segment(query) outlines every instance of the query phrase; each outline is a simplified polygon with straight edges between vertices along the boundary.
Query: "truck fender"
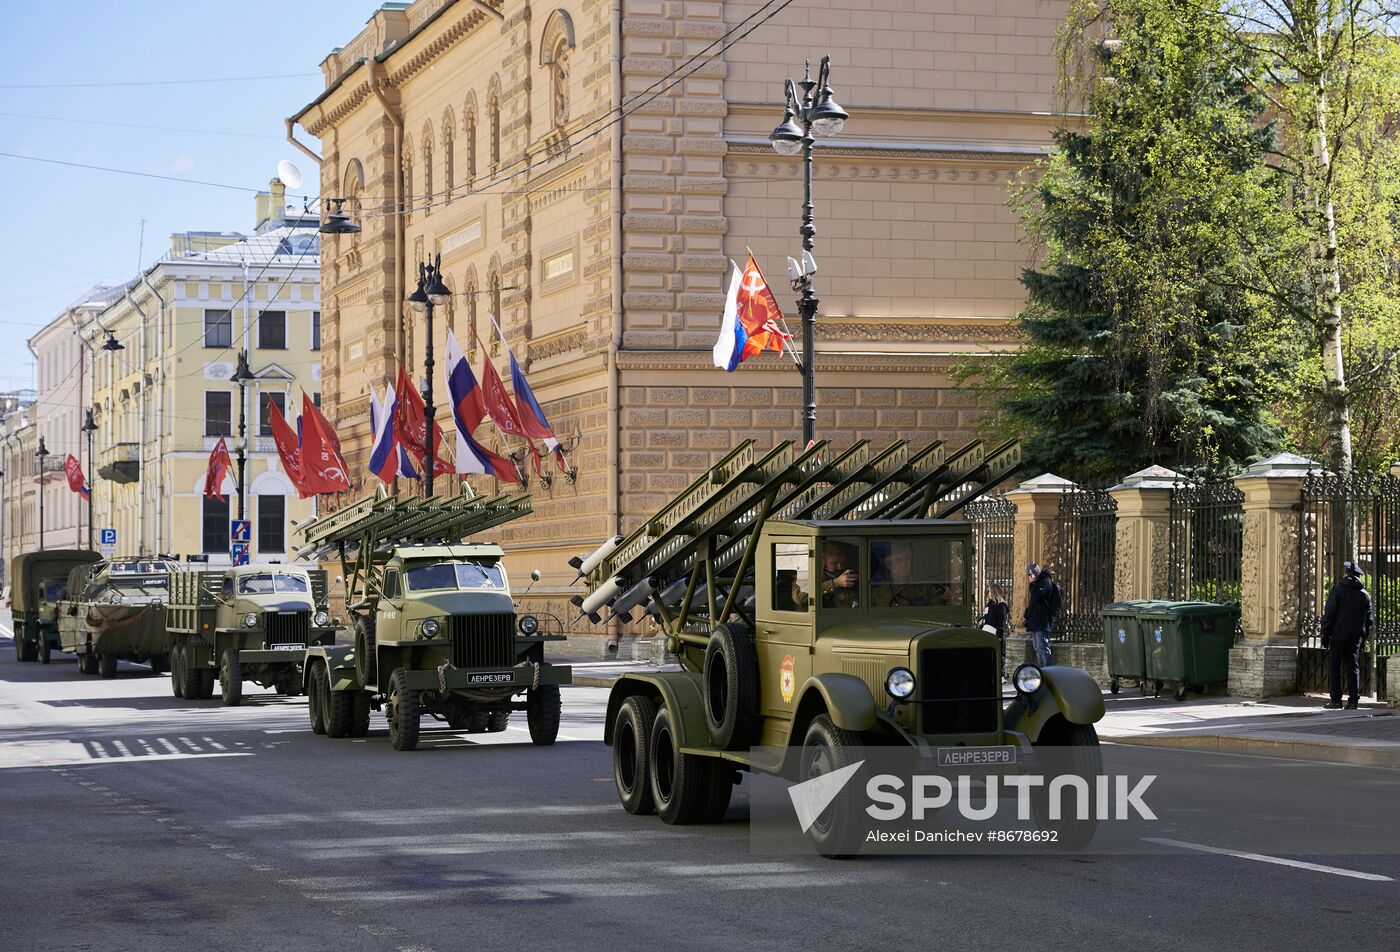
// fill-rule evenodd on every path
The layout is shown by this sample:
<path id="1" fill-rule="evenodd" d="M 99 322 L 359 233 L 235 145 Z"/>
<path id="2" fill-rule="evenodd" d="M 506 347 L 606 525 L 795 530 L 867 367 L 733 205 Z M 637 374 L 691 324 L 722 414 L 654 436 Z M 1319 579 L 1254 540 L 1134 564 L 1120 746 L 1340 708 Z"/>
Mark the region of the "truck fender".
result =
<path id="1" fill-rule="evenodd" d="M 323 645 L 308 647 L 303 666 L 303 688 L 309 692 L 309 679 L 314 659 L 322 659 L 327 667 L 330 689 L 334 691 L 361 690 L 363 686 L 359 682 L 355 664 L 353 645 Z"/>
<path id="2" fill-rule="evenodd" d="M 614 683 L 609 696 L 604 737 L 605 744 L 611 746 L 617 714 L 626 699 L 634 695 L 645 695 L 666 706 L 671 711 L 676 742 L 679 747 L 712 747 L 704 716 L 702 675 L 694 672 L 678 671 L 649 674 L 624 674 Z"/>
<path id="3" fill-rule="evenodd" d="M 1035 742 L 1048 721 L 1056 715 L 1063 715 L 1066 721 L 1077 724 L 1093 724 L 1100 720 L 1105 712 L 1102 691 L 1092 676 L 1082 669 L 1068 666 L 1049 666 L 1042 669 L 1044 683 L 1031 697 L 1018 696 L 1006 710 L 1004 717 L 1004 727 L 1024 734 L 1031 742 Z"/>
<path id="4" fill-rule="evenodd" d="M 861 678 L 852 675 L 835 672 L 816 675 L 808 679 L 800 691 L 789 744 L 801 746 L 810 721 L 822 713 L 827 713 L 838 728 L 859 732 L 875 728 L 878 708 L 867 684 Z"/>

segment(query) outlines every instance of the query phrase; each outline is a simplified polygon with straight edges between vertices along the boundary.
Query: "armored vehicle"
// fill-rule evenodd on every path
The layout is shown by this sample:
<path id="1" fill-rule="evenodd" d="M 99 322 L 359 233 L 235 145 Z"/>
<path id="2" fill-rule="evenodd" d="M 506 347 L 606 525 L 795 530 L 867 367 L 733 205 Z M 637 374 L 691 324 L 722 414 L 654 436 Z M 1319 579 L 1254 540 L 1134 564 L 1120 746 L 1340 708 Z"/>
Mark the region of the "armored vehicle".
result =
<path id="1" fill-rule="evenodd" d="M 334 645 L 336 624 L 328 615 L 326 572 L 279 564 L 231 567 L 223 570 L 181 571 L 171 576 L 170 598 L 166 608 L 166 626 L 173 640 L 171 672 L 172 690 L 176 698 L 201 699 L 210 697 L 217 677 L 224 706 L 240 705 L 246 680 L 291 696 L 302 693 L 304 656 L 309 645 Z"/>
<path id="2" fill-rule="evenodd" d="M 354 631 L 354 645 L 308 647 L 304 669 L 312 730 L 332 737 L 365 735 L 372 709 L 383 709 L 396 750 L 413 750 L 418 744 L 422 717 L 426 714 L 456 730 L 504 731 L 512 711 L 524 711 L 533 743 L 553 744 L 560 721 L 560 685 L 572 682 L 571 668 L 545 662 L 544 643 L 563 639 L 562 626 L 548 616 L 517 613 L 499 545 L 463 540 L 531 512 L 528 495 L 476 496 L 464 483 L 459 496 L 401 499 L 378 494 L 299 527 L 305 545 L 302 554 L 336 551 L 344 568 L 347 605 Z"/>
<path id="3" fill-rule="evenodd" d="M 682 671 L 624 675 L 611 690 L 605 727 L 618 797 L 629 814 L 657 813 L 666 823 L 710 822 L 723 815 L 741 771 L 763 771 L 806 780 L 861 762 L 865 746 L 907 745 L 942 763 L 938 750 L 992 749 L 991 761 L 1025 770 L 1041 747 L 1074 748 L 1073 769 L 1094 771 L 1098 752 L 1094 724 L 1103 714 L 1102 696 L 1089 674 L 1076 668 L 1022 666 L 1015 675 L 1016 696 L 1003 699 L 998 637 L 971 624 L 976 612 L 970 525 L 946 517 L 1020 467 L 1020 451 L 1014 442 L 989 452 L 979 441 L 950 454 L 940 442 L 916 452 L 901 442 L 876 453 L 864 441 L 839 454 L 820 443 L 801 453 L 786 443 L 761 454 L 746 441 L 598 561 L 586 575 L 589 594 L 575 599 L 584 616 L 600 623 L 604 606 L 625 621 L 639 607 L 657 620 Z M 842 793 L 808 830 L 820 853 L 837 856 L 856 850 L 853 796 Z M 1063 825 L 1061 843 L 1083 842 L 1093 827 Z"/>
<path id="4" fill-rule="evenodd" d="M 60 647 L 58 624 L 58 603 L 66 597 L 69 573 L 74 569 L 100 560 L 100 554 L 89 550 L 42 550 L 18 555 L 11 565 L 11 603 L 16 659 L 22 662 L 40 661 L 45 664 L 50 663 L 52 651 Z"/>
<path id="5" fill-rule="evenodd" d="M 169 575 L 178 567 L 176 563 L 147 559 L 123 559 L 78 566 L 70 571 L 66 598 L 59 603 L 59 632 L 62 649 L 77 654 L 79 672 L 110 678 L 116 675 L 118 659 L 149 664 L 153 675 L 168 670 L 171 641 L 165 629 L 164 605 L 168 596 Z"/>

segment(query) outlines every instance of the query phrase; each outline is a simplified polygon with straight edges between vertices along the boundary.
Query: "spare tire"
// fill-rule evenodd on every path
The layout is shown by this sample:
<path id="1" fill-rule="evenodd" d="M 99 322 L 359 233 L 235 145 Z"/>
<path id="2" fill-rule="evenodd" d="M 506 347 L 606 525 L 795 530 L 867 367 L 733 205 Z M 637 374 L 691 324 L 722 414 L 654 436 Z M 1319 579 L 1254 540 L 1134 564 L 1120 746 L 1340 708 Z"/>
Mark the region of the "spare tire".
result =
<path id="1" fill-rule="evenodd" d="M 717 626 L 713 631 L 704 655 L 703 678 L 706 720 L 712 740 L 720 748 L 728 750 L 746 749 L 751 745 L 758 722 L 759 708 L 759 686 L 756 655 L 752 633 L 742 622 L 729 622 Z"/>
<path id="2" fill-rule="evenodd" d="M 371 615 L 358 615 L 354 622 L 354 652 L 356 673 L 362 689 L 377 690 L 377 651 L 375 618 Z"/>

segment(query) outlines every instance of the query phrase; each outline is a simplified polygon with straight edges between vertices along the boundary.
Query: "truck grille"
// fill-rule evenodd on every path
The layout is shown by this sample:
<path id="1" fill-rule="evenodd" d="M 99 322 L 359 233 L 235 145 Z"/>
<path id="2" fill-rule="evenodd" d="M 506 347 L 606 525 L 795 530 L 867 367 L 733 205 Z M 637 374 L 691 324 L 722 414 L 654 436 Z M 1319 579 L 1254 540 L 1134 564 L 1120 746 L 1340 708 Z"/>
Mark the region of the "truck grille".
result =
<path id="1" fill-rule="evenodd" d="M 993 647 L 975 648 L 924 649 L 921 653 L 918 677 L 922 714 L 922 732 L 928 734 L 983 733 L 997 730 L 1000 696 L 997 649 Z"/>
<path id="2" fill-rule="evenodd" d="M 514 635 L 515 621 L 513 613 L 487 614 L 456 616 L 451 619 L 452 644 L 452 664 L 459 668 L 507 668 L 515 666 L 516 658 Z"/>
<path id="3" fill-rule="evenodd" d="M 310 626 L 310 611 L 298 612 L 264 612 L 263 621 L 267 647 L 277 644 L 306 644 Z"/>

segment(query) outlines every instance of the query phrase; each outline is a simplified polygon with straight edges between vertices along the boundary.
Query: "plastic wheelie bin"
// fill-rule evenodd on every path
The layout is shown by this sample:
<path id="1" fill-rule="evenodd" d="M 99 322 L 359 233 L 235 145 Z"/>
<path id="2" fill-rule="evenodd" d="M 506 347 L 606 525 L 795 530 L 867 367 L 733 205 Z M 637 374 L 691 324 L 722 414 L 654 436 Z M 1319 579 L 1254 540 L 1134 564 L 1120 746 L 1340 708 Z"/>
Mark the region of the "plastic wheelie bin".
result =
<path id="1" fill-rule="evenodd" d="M 1132 600 L 1105 605 L 1100 611 L 1104 629 L 1105 654 L 1110 681 L 1110 693 L 1118 694 L 1122 679 L 1136 680 L 1143 694 L 1147 693 L 1149 680 L 1147 676 L 1145 648 L 1140 617 L 1142 613 L 1163 604 L 1159 601 Z"/>
<path id="2" fill-rule="evenodd" d="M 1238 605 L 1201 602 L 1166 602 L 1157 604 L 1139 614 L 1144 650 L 1145 676 L 1153 681 L 1175 684 L 1175 700 L 1183 701 L 1191 689 L 1203 693 L 1207 684 L 1227 681 L 1229 650 L 1233 646 L 1240 609 Z"/>

